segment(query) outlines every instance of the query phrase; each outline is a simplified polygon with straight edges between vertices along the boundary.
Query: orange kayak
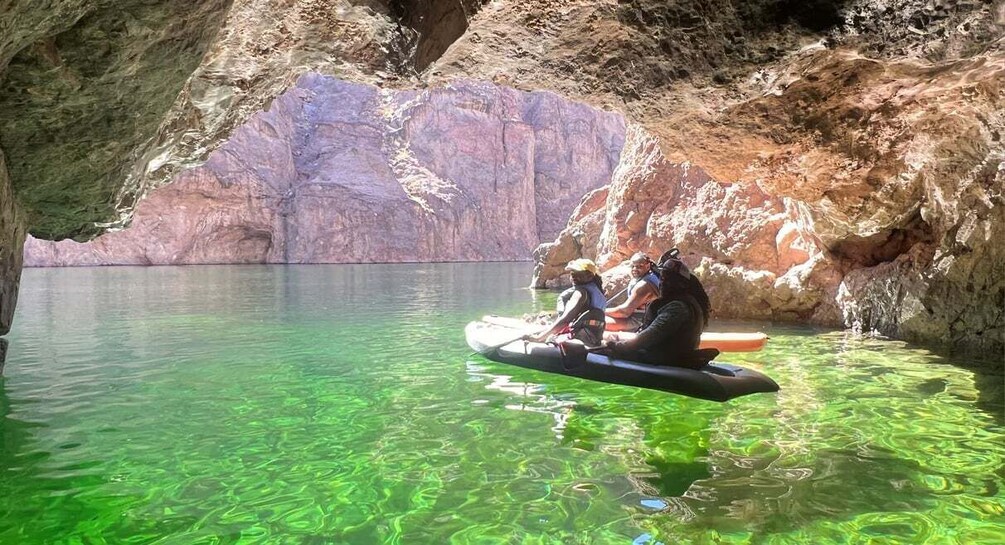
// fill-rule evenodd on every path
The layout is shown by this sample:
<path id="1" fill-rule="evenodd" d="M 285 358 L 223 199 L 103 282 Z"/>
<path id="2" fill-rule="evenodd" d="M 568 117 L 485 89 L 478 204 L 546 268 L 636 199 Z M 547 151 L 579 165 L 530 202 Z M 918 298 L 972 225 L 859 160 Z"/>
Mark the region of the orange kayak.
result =
<path id="1" fill-rule="evenodd" d="M 703 332 L 701 338 L 699 349 L 711 348 L 715 348 L 722 352 L 751 352 L 761 350 L 765 345 L 768 339 L 767 335 L 761 332 L 752 333 L 730 332 Z"/>
<path id="2" fill-rule="evenodd" d="M 751 333 L 737 332 L 703 332 L 699 348 L 703 349 L 710 348 L 715 348 L 722 352 L 750 352 L 762 350 L 769 338 L 765 333 L 759 332 Z M 487 315 L 482 317 L 483 322 L 516 330 L 538 331 L 545 326 L 532 324 L 521 319 L 492 315 Z M 612 339 L 618 337 L 623 338 L 631 333 L 620 332 L 612 335 Z"/>

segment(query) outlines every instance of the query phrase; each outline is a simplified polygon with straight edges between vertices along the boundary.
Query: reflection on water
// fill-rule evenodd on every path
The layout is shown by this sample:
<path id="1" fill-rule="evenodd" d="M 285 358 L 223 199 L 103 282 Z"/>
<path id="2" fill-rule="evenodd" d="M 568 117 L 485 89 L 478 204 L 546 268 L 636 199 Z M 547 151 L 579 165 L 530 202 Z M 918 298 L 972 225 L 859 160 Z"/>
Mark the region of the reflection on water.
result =
<path id="1" fill-rule="evenodd" d="M 782 391 L 721 404 L 513 368 L 473 356 L 461 337 L 464 323 L 485 313 L 516 314 L 553 308 L 554 293 L 523 290 L 531 268 L 526 264 L 458 264 L 450 265 L 133 268 L 26 270 L 0 398 L 0 543 L 585 543 L 1000 543 L 1005 512 L 1005 438 L 1000 383 L 901 343 L 806 328 L 721 323 L 723 329 L 768 328 L 772 340 L 763 352 L 733 355 L 728 360 L 764 371 L 780 383 Z"/>
<path id="2" fill-rule="evenodd" d="M 0 377 L 2 377 L 3 373 L 4 366 L 6 361 L 6 354 L 7 350 L 8 342 L 4 337 L 0 337 Z"/>

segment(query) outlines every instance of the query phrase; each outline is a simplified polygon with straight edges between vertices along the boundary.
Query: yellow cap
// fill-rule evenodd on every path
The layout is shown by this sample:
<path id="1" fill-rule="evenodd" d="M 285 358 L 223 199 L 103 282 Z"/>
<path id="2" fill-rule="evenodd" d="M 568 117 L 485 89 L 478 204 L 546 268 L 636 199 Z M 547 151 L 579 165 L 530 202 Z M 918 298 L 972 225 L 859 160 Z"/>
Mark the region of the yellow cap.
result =
<path id="1" fill-rule="evenodd" d="M 581 258 L 569 262 L 565 268 L 567 271 L 580 272 L 590 272 L 595 275 L 599 274 L 599 270 L 596 264 L 591 259 Z"/>

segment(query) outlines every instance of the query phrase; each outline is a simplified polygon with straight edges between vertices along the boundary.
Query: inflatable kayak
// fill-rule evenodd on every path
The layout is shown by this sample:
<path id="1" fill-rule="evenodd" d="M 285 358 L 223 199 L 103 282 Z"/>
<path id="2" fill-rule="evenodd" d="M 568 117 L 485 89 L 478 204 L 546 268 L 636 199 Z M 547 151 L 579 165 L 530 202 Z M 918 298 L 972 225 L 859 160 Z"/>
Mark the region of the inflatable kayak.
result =
<path id="1" fill-rule="evenodd" d="M 468 323 L 465 329 L 466 341 L 473 350 L 494 361 L 542 371 L 596 381 L 663 391 L 701 399 L 723 402 L 744 395 L 779 391 L 779 385 L 762 373 L 735 365 L 713 362 L 696 369 L 652 365 L 609 357 L 599 353 L 588 353 L 583 360 L 576 362 L 564 357 L 557 346 L 513 338 L 521 333 L 511 328 L 481 321 Z"/>
<path id="2" fill-rule="evenodd" d="M 761 332 L 752 333 L 730 332 L 704 332 L 701 337 L 700 349 L 716 348 L 721 352 L 749 352 L 758 351 L 764 348 L 768 338 L 766 334 Z M 530 324 L 521 319 L 492 315 L 487 315 L 482 318 L 483 322 L 515 330 L 522 330 L 529 331 L 543 327 Z M 615 334 L 623 337 L 627 334 L 622 332 Z"/>

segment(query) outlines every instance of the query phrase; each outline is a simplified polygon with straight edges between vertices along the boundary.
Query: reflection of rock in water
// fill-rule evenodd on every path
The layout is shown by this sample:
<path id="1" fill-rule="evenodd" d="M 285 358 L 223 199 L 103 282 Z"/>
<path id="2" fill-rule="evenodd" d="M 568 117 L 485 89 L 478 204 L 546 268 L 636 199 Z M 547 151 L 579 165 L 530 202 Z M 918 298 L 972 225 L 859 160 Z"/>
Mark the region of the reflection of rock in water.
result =
<path id="1" fill-rule="evenodd" d="M 1005 377 L 1001 374 L 987 374 L 975 373 L 974 378 L 974 382 L 979 394 L 976 406 L 992 415 L 999 425 L 1005 425 Z"/>
<path id="2" fill-rule="evenodd" d="M 663 498 L 668 498 L 682 496 L 696 480 L 706 479 L 711 476 L 706 462 L 667 462 L 647 457 L 646 463 L 652 467 L 654 471 L 645 473 L 639 472 L 632 473 L 628 476 L 636 485 L 643 494 Z"/>
<path id="3" fill-rule="evenodd" d="M 7 340 L 3 338 L 0 338 L 0 376 L 2 376 L 4 367 L 7 347 Z"/>

